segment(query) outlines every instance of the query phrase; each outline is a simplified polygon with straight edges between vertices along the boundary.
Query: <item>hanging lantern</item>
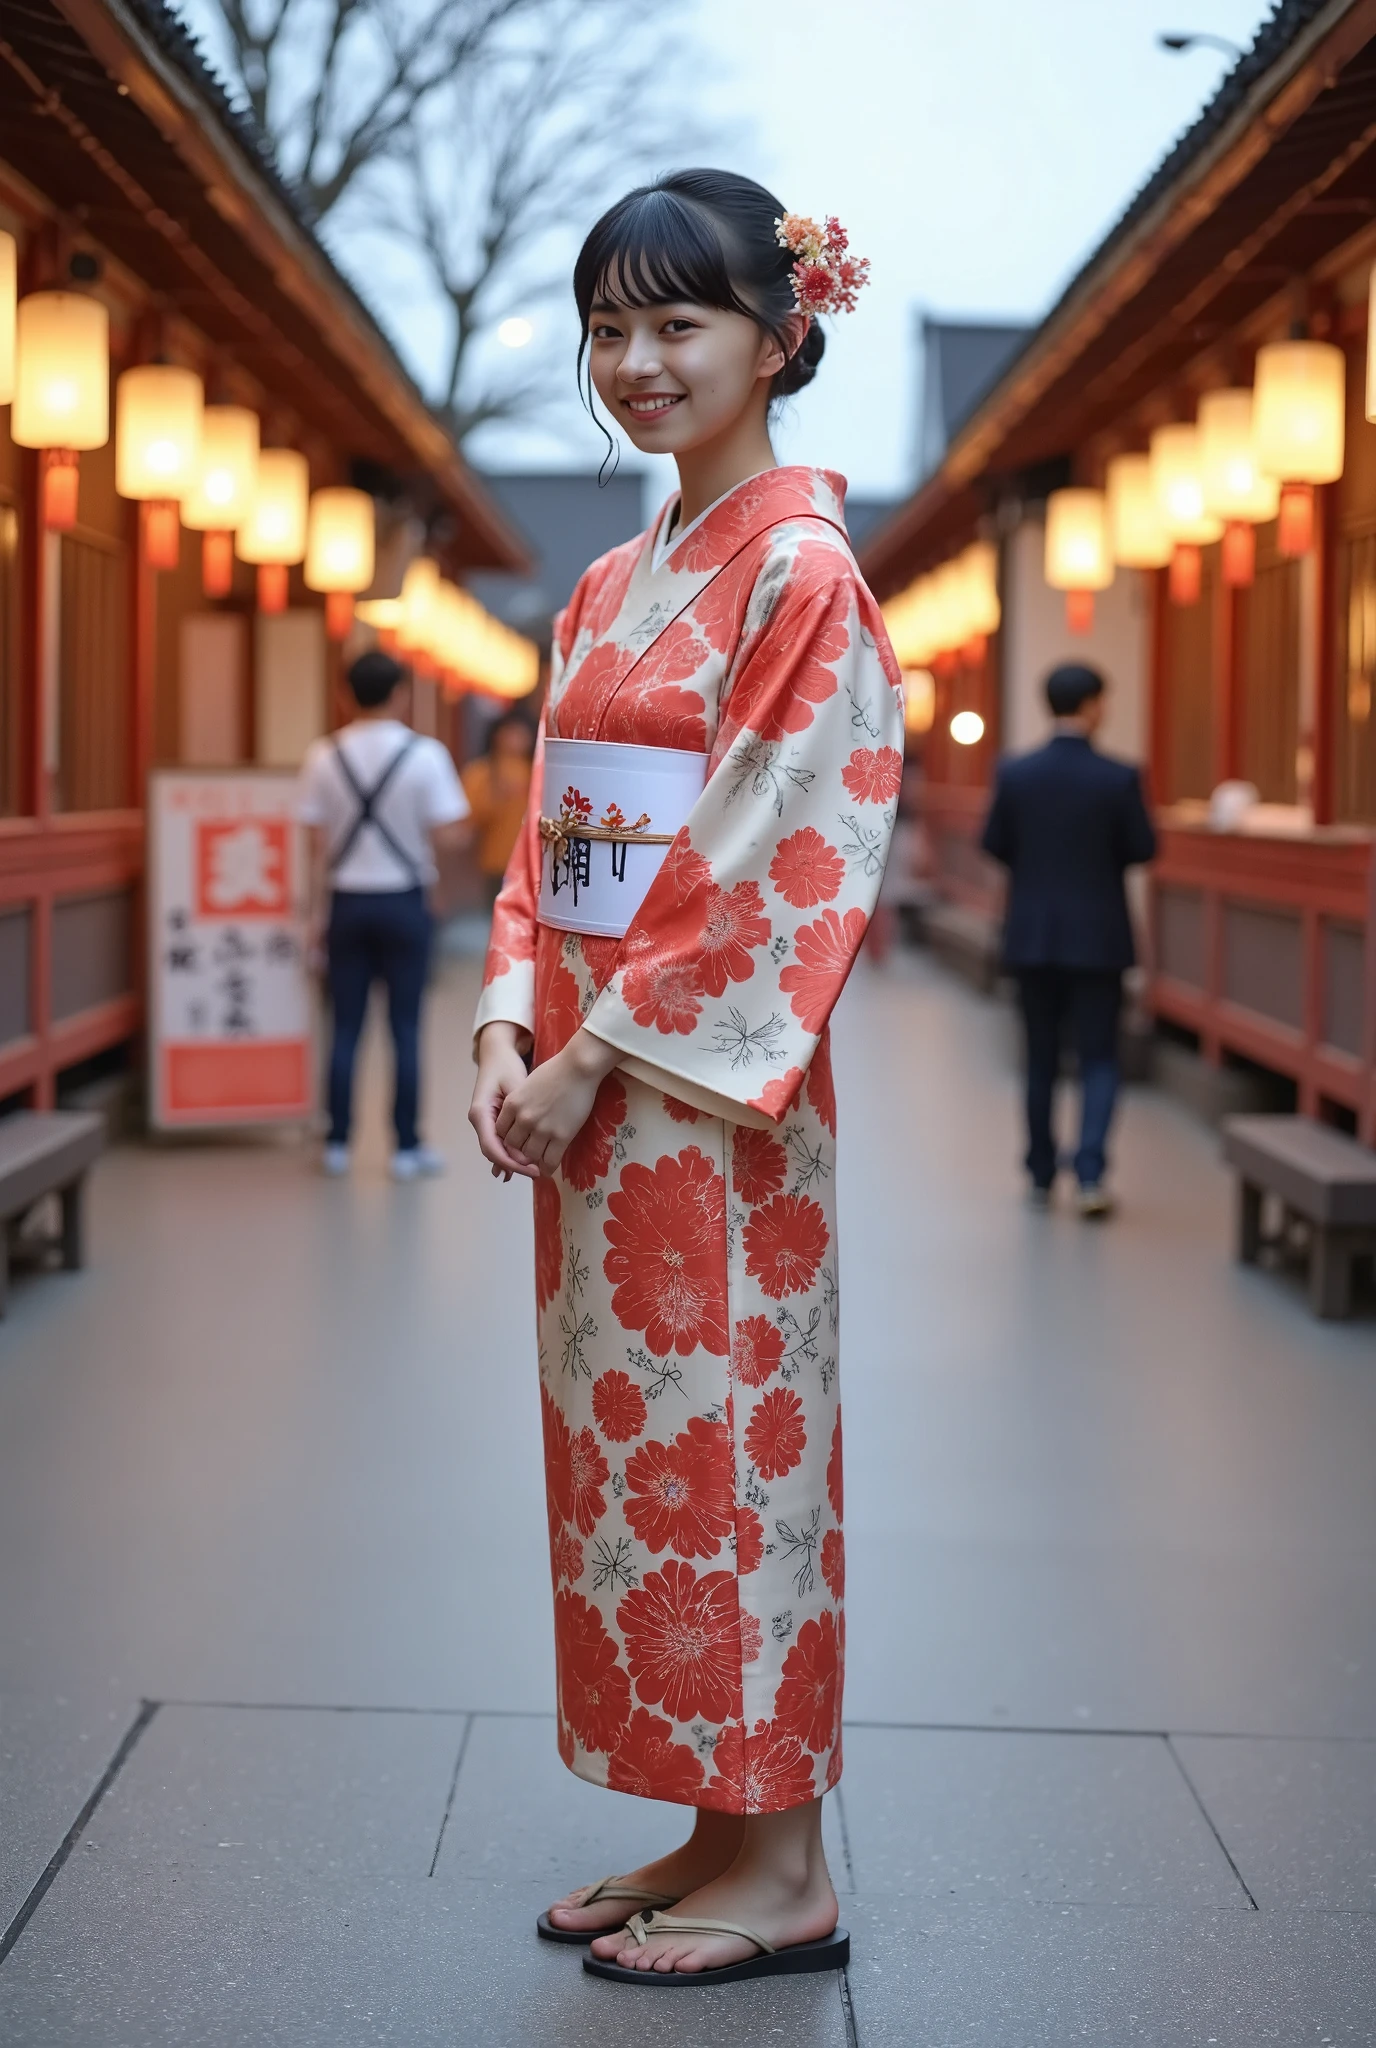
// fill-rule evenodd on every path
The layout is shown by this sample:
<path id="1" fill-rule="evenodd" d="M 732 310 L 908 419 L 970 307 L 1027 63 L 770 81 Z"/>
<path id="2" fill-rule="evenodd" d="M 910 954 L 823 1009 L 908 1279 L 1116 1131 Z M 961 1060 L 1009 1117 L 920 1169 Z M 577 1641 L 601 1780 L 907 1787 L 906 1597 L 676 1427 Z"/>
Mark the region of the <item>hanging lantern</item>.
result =
<path id="1" fill-rule="evenodd" d="M 928 667 L 903 669 L 902 674 L 905 714 L 905 730 L 920 737 L 930 731 L 934 722 L 936 705 L 936 685 L 934 676 Z"/>
<path id="2" fill-rule="evenodd" d="M 1328 342 L 1300 340 L 1266 344 L 1257 352 L 1254 425 L 1257 456 L 1262 469 L 1280 482 L 1278 542 L 1281 554 L 1295 558 L 1308 552 L 1314 543 L 1314 485 L 1334 481 L 1342 475 L 1344 448 L 1346 365 L 1342 349 Z"/>
<path id="3" fill-rule="evenodd" d="M 1198 428 L 1194 424 L 1176 423 L 1158 428 L 1151 437 L 1150 454 L 1153 488 L 1162 524 L 1172 543 L 1169 584 L 1170 600 L 1179 605 L 1191 605 L 1198 599 L 1202 585 L 1201 548 L 1220 539 L 1223 524 L 1205 506 Z"/>
<path id="4" fill-rule="evenodd" d="M 1249 389 L 1230 389 L 1211 391 L 1201 399 L 1198 411 L 1199 452 L 1205 509 L 1224 522 L 1221 553 L 1223 581 L 1232 588 L 1250 586 L 1255 575 L 1255 526 L 1277 516 L 1280 491 L 1277 481 L 1260 469 L 1255 448 L 1253 395 Z"/>
<path id="5" fill-rule="evenodd" d="M 986 657 L 988 637 L 997 631 L 1001 620 L 1001 608 L 998 590 L 997 555 L 995 548 L 988 542 L 976 541 L 969 544 L 956 560 L 961 583 L 963 640 L 962 644 L 967 661 L 980 662 Z"/>
<path id="6" fill-rule="evenodd" d="M 179 500 L 191 490 L 199 468 L 204 393 L 200 378 L 191 370 L 168 364 L 140 365 L 121 374 L 116 383 L 116 488 L 120 495 L 142 502 L 145 555 L 151 569 L 174 570 L 178 566 L 180 534 Z"/>
<path id="7" fill-rule="evenodd" d="M 326 623 L 330 639 L 344 640 L 353 624 L 354 598 L 373 581 L 375 562 L 375 516 L 373 500 L 366 492 L 348 487 L 330 487 L 316 491 L 310 498 L 304 580 L 309 588 L 326 594 Z"/>
<path id="8" fill-rule="evenodd" d="M 422 556 L 413 560 L 405 571 L 400 595 L 401 615 L 398 638 L 400 646 L 411 660 L 423 666 L 436 660 L 432 644 L 436 628 L 435 609 L 441 584 L 438 566 L 432 558 Z"/>
<path id="9" fill-rule="evenodd" d="M 295 450 L 273 449 L 260 452 L 256 487 L 248 516 L 236 532 L 236 551 L 240 559 L 257 565 L 258 607 L 266 613 L 285 611 L 288 593 L 288 568 L 303 561 L 306 550 L 309 486 L 307 457 Z"/>
<path id="10" fill-rule="evenodd" d="M 395 653 L 398 647 L 403 613 L 402 600 L 398 598 L 366 600 L 355 605 L 355 617 L 376 632 L 379 645 L 384 652 Z"/>
<path id="11" fill-rule="evenodd" d="M 1093 593 L 1110 587 L 1115 570 L 1109 544 L 1106 501 L 1102 490 L 1075 487 L 1054 491 L 1047 500 L 1044 577 L 1050 587 L 1066 592 L 1066 623 L 1072 633 L 1086 633 L 1093 625 Z"/>
<path id="12" fill-rule="evenodd" d="M 225 598 L 232 587 L 235 530 L 246 519 L 253 502 L 258 477 L 260 432 L 258 416 L 251 409 L 232 405 L 207 405 L 203 411 L 200 465 L 190 493 L 181 502 L 181 523 L 202 533 L 202 588 L 208 598 Z"/>
<path id="13" fill-rule="evenodd" d="M 0 230 L 0 405 L 11 403 L 14 393 L 15 345 L 17 272 L 17 246 L 14 236 Z"/>
<path id="14" fill-rule="evenodd" d="M 1162 522 L 1154 490 L 1150 457 L 1142 452 L 1116 456 L 1107 464 L 1106 491 L 1110 544 L 1115 562 L 1121 567 L 1153 569 L 1165 566 L 1171 558 L 1172 544 Z"/>
<path id="15" fill-rule="evenodd" d="M 29 294 L 18 303 L 16 312 L 14 393 L 10 432 L 17 445 L 42 450 L 42 519 L 49 530 L 69 530 L 77 516 L 79 452 L 103 447 L 109 439 L 109 363 L 108 316 L 103 303 L 78 293 L 54 291 Z"/>

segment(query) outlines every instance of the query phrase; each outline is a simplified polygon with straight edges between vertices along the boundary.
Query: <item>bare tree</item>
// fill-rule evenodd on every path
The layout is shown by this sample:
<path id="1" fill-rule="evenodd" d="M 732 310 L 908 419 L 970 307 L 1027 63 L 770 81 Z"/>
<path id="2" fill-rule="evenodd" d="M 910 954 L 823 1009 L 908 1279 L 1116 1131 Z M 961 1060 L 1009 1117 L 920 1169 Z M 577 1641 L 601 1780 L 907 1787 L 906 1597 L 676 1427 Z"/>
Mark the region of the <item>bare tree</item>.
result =
<path id="1" fill-rule="evenodd" d="M 701 133 L 681 81 L 701 77 L 701 57 L 689 66 L 678 29 L 680 14 L 655 0 L 185 0 L 274 149 L 280 167 L 366 294 L 379 298 L 388 279 L 386 314 L 396 326 L 399 269 L 421 302 L 442 308 L 448 333 L 429 394 L 460 440 L 487 424 L 535 417 L 568 385 L 543 348 L 517 354 L 488 345 L 504 317 L 529 314 L 566 287 L 575 236 L 614 195 L 672 155 L 681 160 Z"/>

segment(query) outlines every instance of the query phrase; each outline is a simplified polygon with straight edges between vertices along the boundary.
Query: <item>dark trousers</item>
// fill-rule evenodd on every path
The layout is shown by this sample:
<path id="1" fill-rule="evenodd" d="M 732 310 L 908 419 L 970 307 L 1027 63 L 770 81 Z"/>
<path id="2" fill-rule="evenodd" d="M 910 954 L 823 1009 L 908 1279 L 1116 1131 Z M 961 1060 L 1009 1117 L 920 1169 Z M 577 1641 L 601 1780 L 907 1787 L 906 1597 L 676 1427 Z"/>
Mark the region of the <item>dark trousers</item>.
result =
<path id="1" fill-rule="evenodd" d="M 331 1144 L 347 1144 L 350 1132 L 354 1067 L 371 985 L 379 979 L 385 984 L 395 1060 L 394 1120 L 398 1150 L 417 1146 L 420 1012 L 430 953 L 432 921 L 422 888 L 397 892 L 335 892 L 332 897 L 327 938 L 328 980 L 333 1012 L 328 1098 Z"/>
<path id="2" fill-rule="evenodd" d="M 1073 1163 L 1081 1186 L 1096 1184 L 1105 1171 L 1105 1148 L 1119 1084 L 1118 1031 L 1121 1002 L 1121 974 L 1117 970 L 1093 971 L 1048 966 L 1017 969 L 1027 1049 L 1027 1114 L 1029 1144 L 1025 1162 L 1036 1186 L 1049 1187 L 1059 1164 L 1052 1125 L 1054 1096 L 1065 1028 L 1068 1021 L 1077 1055 L 1082 1093 L 1081 1141 Z"/>

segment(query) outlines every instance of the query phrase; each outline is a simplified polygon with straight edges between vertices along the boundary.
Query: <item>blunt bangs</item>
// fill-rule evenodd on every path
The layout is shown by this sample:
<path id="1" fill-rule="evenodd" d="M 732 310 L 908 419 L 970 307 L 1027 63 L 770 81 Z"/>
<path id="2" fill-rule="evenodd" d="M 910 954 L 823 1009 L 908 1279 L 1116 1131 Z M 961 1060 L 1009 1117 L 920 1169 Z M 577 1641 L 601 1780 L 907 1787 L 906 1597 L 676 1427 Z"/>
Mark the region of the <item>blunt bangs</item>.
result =
<path id="1" fill-rule="evenodd" d="M 574 291 L 585 346 L 593 302 L 600 298 L 636 308 L 684 301 L 736 312 L 757 320 L 760 313 L 743 299 L 733 283 L 718 225 L 693 204 L 669 190 L 649 189 L 632 193 L 598 222 L 580 253 L 574 276 Z"/>

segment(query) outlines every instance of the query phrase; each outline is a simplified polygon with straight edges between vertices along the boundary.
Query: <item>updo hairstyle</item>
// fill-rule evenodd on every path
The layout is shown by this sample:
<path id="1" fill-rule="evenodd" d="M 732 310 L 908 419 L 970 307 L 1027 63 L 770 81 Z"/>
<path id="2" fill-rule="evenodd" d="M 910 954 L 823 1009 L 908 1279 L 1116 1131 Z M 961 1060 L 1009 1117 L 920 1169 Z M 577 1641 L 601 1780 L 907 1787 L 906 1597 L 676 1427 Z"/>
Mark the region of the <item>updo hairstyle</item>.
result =
<path id="1" fill-rule="evenodd" d="M 635 307 L 686 301 L 740 313 L 749 318 L 787 354 L 786 320 L 797 311 L 792 280 L 793 254 L 777 242 L 775 225 L 787 209 L 763 186 L 738 174 L 711 169 L 678 171 L 628 193 L 597 221 L 585 240 L 574 268 L 574 291 L 581 327 L 578 362 L 581 375 L 588 344 L 592 302 L 603 294 Z M 771 381 L 770 404 L 793 395 L 811 382 L 824 353 L 825 335 L 813 318 L 801 343 Z"/>

